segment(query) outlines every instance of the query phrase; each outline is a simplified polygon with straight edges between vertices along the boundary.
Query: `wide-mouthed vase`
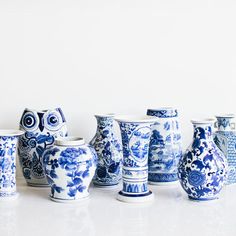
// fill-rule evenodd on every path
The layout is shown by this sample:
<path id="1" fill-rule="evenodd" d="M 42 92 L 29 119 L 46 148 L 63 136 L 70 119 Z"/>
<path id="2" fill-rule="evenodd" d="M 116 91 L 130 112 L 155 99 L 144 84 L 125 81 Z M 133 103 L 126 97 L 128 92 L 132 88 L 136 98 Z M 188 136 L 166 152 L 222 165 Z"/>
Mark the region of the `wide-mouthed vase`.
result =
<path id="1" fill-rule="evenodd" d="M 151 126 L 158 120 L 154 117 L 148 116 L 137 117 L 127 116 L 120 116 L 115 118 L 119 125 L 121 133 L 123 149 L 123 167 L 122 171 L 123 189 L 119 193 L 117 199 L 126 202 L 141 202 L 148 201 L 153 199 L 153 194 L 148 188 L 148 155 L 150 138 L 152 133 Z"/>
<path id="2" fill-rule="evenodd" d="M 18 141 L 19 136 L 24 134 L 24 132 L 19 130 L 0 130 L 0 200 L 10 200 L 15 199 L 18 195 L 18 194 L 16 190 L 16 157 Z"/>

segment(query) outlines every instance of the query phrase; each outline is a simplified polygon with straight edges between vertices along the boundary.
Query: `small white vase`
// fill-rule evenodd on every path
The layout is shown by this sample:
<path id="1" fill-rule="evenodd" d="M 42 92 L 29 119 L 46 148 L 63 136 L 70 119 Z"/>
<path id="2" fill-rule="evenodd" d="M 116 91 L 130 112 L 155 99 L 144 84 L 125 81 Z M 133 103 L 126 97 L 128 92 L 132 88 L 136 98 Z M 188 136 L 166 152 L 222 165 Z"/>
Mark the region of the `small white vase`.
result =
<path id="1" fill-rule="evenodd" d="M 48 182 L 51 187 L 51 194 L 50 196 L 52 200 L 60 202 L 69 202 L 80 201 L 86 199 L 89 195 L 89 186 L 94 175 L 96 167 L 97 160 L 97 156 L 94 149 L 90 145 L 86 144 L 83 138 L 75 137 L 69 137 L 65 138 L 56 139 L 55 145 L 47 150 L 44 155 L 43 160 L 45 167 L 45 171 Z"/>

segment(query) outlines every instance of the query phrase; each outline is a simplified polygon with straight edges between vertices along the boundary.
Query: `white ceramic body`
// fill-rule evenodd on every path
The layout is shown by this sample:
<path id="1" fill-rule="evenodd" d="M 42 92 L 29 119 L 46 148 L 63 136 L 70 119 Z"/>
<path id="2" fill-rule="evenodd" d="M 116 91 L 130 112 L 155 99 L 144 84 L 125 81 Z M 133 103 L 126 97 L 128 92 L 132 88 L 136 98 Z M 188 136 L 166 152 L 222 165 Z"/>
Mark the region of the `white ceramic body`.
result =
<path id="1" fill-rule="evenodd" d="M 24 135 L 20 137 L 18 150 L 19 158 L 20 163 L 23 175 L 28 185 L 37 187 L 48 186 L 47 180 L 45 175 L 43 166 L 42 161 L 44 155 L 47 149 L 53 145 L 55 138 L 59 137 L 63 137 L 67 136 L 67 128 L 65 118 L 61 108 L 57 108 L 52 110 L 46 110 L 38 111 L 31 109 L 25 109 L 22 115 L 20 123 L 20 129 L 26 132 Z"/>
<path id="2" fill-rule="evenodd" d="M 49 183 L 51 187 L 51 193 L 50 197 L 56 201 L 67 202 L 77 200 L 82 200 L 89 196 L 89 186 L 94 175 L 96 167 L 97 161 L 97 156 L 93 148 L 89 145 L 84 143 L 84 141 L 79 142 L 75 141 L 71 141 L 67 142 L 70 138 L 66 139 L 65 137 L 65 142 L 61 141 L 60 140 L 60 144 L 57 140 L 55 145 L 47 150 L 44 157 L 44 163 L 46 176 Z"/>

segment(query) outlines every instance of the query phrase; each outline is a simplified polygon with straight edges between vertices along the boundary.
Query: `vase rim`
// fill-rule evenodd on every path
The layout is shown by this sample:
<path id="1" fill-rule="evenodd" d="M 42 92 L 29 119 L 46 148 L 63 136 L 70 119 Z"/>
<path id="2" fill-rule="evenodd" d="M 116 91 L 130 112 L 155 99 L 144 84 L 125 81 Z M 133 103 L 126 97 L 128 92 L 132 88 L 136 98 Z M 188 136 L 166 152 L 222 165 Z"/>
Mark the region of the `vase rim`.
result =
<path id="1" fill-rule="evenodd" d="M 147 110 L 152 111 L 156 111 L 167 110 L 169 111 L 174 110 L 178 110 L 174 107 L 160 107 L 156 108 L 148 108 Z"/>
<path id="2" fill-rule="evenodd" d="M 217 118 L 235 118 L 235 114 L 230 113 L 226 114 L 228 113 L 224 114 L 220 114 L 215 116 Z"/>
<path id="3" fill-rule="evenodd" d="M 211 124 L 215 123 L 216 120 L 213 118 L 207 118 L 205 119 L 192 119 L 191 122 L 193 124 L 204 124 L 202 125 L 207 124 Z"/>
<path id="4" fill-rule="evenodd" d="M 0 129 L 0 137 L 11 137 L 23 135 L 25 132 L 21 130 L 7 129 Z"/>
<path id="5" fill-rule="evenodd" d="M 159 119 L 157 117 L 145 115 L 140 116 L 128 115 L 118 115 L 120 116 L 115 116 L 114 119 L 118 122 L 135 123 L 153 123 L 158 122 Z"/>
<path id="6" fill-rule="evenodd" d="M 46 112 L 58 109 L 62 109 L 59 107 L 54 107 L 56 108 L 41 109 L 38 110 L 33 108 L 32 109 L 30 108 L 25 108 L 25 111 L 30 111 L 28 112 L 32 111 L 30 112 L 34 111 L 32 112 L 42 113 L 46 113 Z"/>
<path id="7" fill-rule="evenodd" d="M 93 115 L 96 117 L 106 117 L 111 118 L 109 117 L 113 118 L 115 115 L 115 113 L 101 113 Z"/>
<path id="8" fill-rule="evenodd" d="M 55 144 L 58 146 L 76 146 L 85 144 L 85 142 L 84 138 L 79 137 L 75 136 L 67 136 L 69 137 L 64 137 L 56 138 L 55 140 Z"/>

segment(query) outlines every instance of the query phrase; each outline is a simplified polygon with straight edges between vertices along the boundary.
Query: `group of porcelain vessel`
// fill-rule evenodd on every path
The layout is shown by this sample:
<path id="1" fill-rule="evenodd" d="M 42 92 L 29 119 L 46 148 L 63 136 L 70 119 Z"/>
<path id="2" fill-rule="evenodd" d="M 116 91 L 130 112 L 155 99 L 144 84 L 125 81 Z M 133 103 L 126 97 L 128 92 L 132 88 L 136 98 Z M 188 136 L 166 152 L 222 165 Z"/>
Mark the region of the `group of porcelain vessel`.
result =
<path id="1" fill-rule="evenodd" d="M 233 121 L 234 115 L 227 115 L 217 116 L 217 121 L 210 119 L 192 121 L 194 130 L 193 141 L 184 154 L 182 152 L 181 134 L 180 130 L 177 110 L 173 108 L 147 109 L 147 114 L 141 117 L 125 116 L 116 116 L 112 114 L 96 115 L 97 123 L 97 131 L 90 143 L 86 144 L 83 138 L 68 136 L 66 121 L 61 108 L 40 111 L 25 109 L 20 121 L 20 130 L 0 130 L 0 199 L 5 200 L 17 198 L 15 170 L 16 172 L 16 157 L 18 153 L 22 173 L 28 185 L 36 187 L 51 186 L 50 198 L 55 201 L 62 202 L 82 201 L 89 196 L 89 186 L 92 181 L 95 187 L 106 188 L 111 188 L 118 185 L 122 179 L 123 186 L 117 196 L 118 200 L 126 202 L 143 202 L 152 200 L 154 196 L 147 184 L 164 185 L 175 184 L 178 180 L 190 199 L 200 201 L 216 199 L 224 185 L 236 183 L 236 138 L 235 125 Z M 120 129 L 122 144 L 114 131 L 114 120 L 118 122 Z M 214 125 L 217 130 L 214 134 Z"/>

